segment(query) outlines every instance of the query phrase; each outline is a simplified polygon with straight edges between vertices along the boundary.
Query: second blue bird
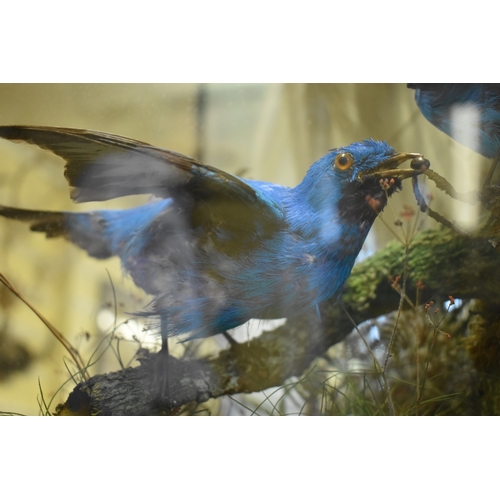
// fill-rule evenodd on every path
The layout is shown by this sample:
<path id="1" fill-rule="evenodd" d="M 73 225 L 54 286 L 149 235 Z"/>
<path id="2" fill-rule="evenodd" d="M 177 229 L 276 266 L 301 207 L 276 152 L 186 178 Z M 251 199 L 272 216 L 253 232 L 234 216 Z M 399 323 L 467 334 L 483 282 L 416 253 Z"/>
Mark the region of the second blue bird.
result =
<path id="1" fill-rule="evenodd" d="M 436 127 L 464 145 L 488 158 L 494 158 L 500 151 L 500 84 L 484 83 L 420 83 L 418 84 L 407 84 L 409 88 L 415 89 L 415 100 L 425 118 Z M 460 118 L 460 111 L 464 112 Z"/>

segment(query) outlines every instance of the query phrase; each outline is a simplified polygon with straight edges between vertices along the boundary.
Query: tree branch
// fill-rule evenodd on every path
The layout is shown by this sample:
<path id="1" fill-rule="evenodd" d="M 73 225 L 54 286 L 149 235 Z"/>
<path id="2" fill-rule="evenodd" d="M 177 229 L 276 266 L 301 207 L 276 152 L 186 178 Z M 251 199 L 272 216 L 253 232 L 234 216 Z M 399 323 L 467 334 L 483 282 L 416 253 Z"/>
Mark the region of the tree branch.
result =
<path id="1" fill-rule="evenodd" d="M 95 376 L 77 386 L 64 404 L 58 406 L 57 413 L 61 415 L 89 414 L 106 415 L 147 415 L 168 413 L 170 409 L 192 402 L 201 402 L 224 395 L 255 392 L 281 385 L 291 376 L 300 376 L 317 357 L 325 353 L 329 347 L 342 340 L 352 331 L 353 325 L 336 300 L 332 299 L 321 304 L 319 308 L 321 320 L 318 320 L 316 311 L 288 320 L 286 324 L 247 343 L 232 345 L 214 357 L 203 359 L 169 359 L 170 395 L 158 401 L 153 383 L 158 354 L 148 354 L 141 361 L 140 366 L 113 373 Z M 445 300 L 450 295 L 464 299 L 475 298 L 500 304 L 500 255 L 486 239 L 467 239 L 448 230 L 441 229 L 417 234 L 409 252 L 408 263 L 407 296 L 416 297 L 416 284 L 420 279 L 425 286 L 422 295 L 423 302 Z M 405 247 L 397 242 L 391 242 L 387 247 L 354 268 L 341 299 L 345 308 L 357 324 L 391 312 L 399 307 L 399 294 L 392 287 L 390 277 L 403 274 Z"/>

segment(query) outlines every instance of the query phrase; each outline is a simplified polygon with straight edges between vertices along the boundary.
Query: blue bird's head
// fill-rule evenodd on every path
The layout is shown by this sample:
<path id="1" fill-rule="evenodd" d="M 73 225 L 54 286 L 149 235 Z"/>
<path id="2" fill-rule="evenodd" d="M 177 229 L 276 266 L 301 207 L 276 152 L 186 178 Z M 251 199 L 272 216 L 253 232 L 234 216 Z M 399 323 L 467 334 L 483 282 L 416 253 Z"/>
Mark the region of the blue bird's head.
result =
<path id="1" fill-rule="evenodd" d="M 386 143 L 370 139 L 341 148 L 333 149 L 326 155 L 312 165 L 303 181 L 297 188 L 307 200 L 311 207 L 318 211 L 327 211 L 331 213 L 328 217 L 333 216 L 357 223 L 372 222 L 380 211 L 385 207 L 388 197 L 401 187 L 401 180 L 417 175 L 416 164 L 412 164 L 412 168 L 406 169 L 397 168 L 405 161 L 420 158 L 420 153 L 398 153 Z"/>

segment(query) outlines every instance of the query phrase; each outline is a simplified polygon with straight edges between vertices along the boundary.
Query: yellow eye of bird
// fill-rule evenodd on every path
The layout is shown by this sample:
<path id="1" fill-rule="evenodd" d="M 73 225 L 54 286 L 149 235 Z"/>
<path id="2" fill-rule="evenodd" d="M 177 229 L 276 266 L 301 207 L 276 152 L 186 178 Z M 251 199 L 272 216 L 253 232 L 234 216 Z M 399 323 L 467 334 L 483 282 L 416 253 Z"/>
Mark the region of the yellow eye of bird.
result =
<path id="1" fill-rule="evenodd" d="M 348 169 L 352 167 L 354 160 L 353 156 L 349 153 L 340 153 L 335 157 L 334 164 L 336 168 L 343 171 Z"/>

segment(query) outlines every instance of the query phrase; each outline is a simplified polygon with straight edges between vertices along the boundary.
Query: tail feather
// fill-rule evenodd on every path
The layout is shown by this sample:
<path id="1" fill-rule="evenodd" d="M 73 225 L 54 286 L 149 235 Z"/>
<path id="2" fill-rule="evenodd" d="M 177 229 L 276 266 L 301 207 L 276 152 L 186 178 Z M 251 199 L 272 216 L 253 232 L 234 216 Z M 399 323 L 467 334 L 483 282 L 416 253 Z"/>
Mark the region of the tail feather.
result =
<path id="1" fill-rule="evenodd" d="M 105 231 L 106 222 L 98 212 L 79 213 L 30 210 L 14 208 L 0 205 L 0 216 L 28 223 L 32 231 L 45 233 L 48 238 L 63 237 L 85 250 L 90 256 L 100 259 L 105 259 L 114 255 L 106 238 Z"/>
<path id="2" fill-rule="evenodd" d="M 66 230 L 65 225 L 65 218 L 63 212 L 54 212 L 42 211 L 26 210 L 3 206 L 0 205 L 0 215 L 7 218 L 30 223 L 30 228 L 32 231 L 45 232 L 48 238 L 52 238 L 64 236 Z"/>
<path id="3" fill-rule="evenodd" d="M 170 234 L 178 229 L 182 216 L 176 212 L 168 209 L 172 206 L 172 199 L 163 199 L 133 208 L 118 210 L 106 210 L 76 213 L 72 212 L 56 212 L 20 209 L 0 205 L 0 216 L 28 223 L 32 231 L 45 233 L 48 238 L 63 237 L 83 249 L 91 256 L 98 259 L 105 259 L 115 255 L 119 256 L 126 261 L 130 256 L 133 260 L 141 250 L 149 241 L 154 236 L 148 228 L 159 215 L 164 214 L 163 225 L 171 229 L 161 231 L 156 237 L 162 237 L 162 233 Z"/>

